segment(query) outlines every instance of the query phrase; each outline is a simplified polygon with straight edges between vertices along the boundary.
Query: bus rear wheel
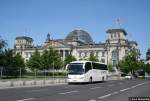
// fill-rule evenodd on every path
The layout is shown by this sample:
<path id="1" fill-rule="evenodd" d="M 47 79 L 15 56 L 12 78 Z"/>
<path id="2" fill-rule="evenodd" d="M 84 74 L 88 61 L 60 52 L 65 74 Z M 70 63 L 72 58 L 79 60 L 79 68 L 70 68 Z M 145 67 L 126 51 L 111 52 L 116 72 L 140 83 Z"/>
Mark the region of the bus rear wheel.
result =
<path id="1" fill-rule="evenodd" d="M 89 82 L 90 83 L 92 83 L 93 82 L 92 77 L 90 77 Z"/>

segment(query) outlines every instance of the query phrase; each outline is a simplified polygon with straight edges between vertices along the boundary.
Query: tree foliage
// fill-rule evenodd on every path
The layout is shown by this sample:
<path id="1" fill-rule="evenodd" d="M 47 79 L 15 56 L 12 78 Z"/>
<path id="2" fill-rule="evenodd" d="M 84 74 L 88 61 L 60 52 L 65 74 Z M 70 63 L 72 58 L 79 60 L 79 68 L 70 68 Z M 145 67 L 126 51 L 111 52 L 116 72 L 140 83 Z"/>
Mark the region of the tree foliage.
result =
<path id="1" fill-rule="evenodd" d="M 0 66 L 4 66 L 5 62 L 5 48 L 7 44 L 0 36 Z"/>
<path id="2" fill-rule="evenodd" d="M 150 49 L 149 47 L 146 53 L 146 59 L 148 63 L 146 65 L 145 63 L 144 70 L 145 72 L 150 73 L 150 63 L 149 65 L 150 57 Z"/>
<path id="3" fill-rule="evenodd" d="M 145 63 L 143 70 L 148 73 L 150 73 L 150 64 L 148 62 L 146 65 Z"/>
<path id="4" fill-rule="evenodd" d="M 66 65 L 73 61 L 74 61 L 78 60 L 74 57 L 75 56 L 70 55 L 66 56 L 66 57 L 64 61 L 65 66 Z"/>
<path id="5" fill-rule="evenodd" d="M 99 62 L 97 61 L 99 61 L 97 57 L 93 55 L 95 54 L 92 52 L 91 52 L 89 57 L 89 61 Z"/>
<path id="6" fill-rule="evenodd" d="M 27 66 L 32 70 L 46 70 L 51 69 L 55 68 L 53 69 L 58 69 L 62 68 L 63 64 L 62 66 L 62 62 L 59 54 L 57 50 L 56 50 L 51 47 L 49 47 L 49 49 L 43 51 L 42 55 L 39 55 L 41 54 L 37 51 L 39 50 L 35 50 L 35 51 L 27 63 Z"/>
<path id="7" fill-rule="evenodd" d="M 1 55 L 4 51 L 4 49 L 5 49 L 7 44 L 6 41 L 1 38 L 1 35 L 0 37 L 0 53 Z"/>
<path id="8" fill-rule="evenodd" d="M 108 65 L 108 71 L 111 72 L 113 71 L 113 66 L 110 62 Z"/>
<path id="9" fill-rule="evenodd" d="M 20 75 L 20 70 L 22 74 L 22 76 L 25 72 L 25 65 L 24 60 L 21 56 L 20 54 L 15 54 L 14 55 L 13 50 L 7 49 L 9 50 L 5 50 L 4 59 L 3 70 L 3 74 L 6 76 L 14 76 L 15 77 Z"/>
<path id="10" fill-rule="evenodd" d="M 42 69 L 41 64 L 41 57 L 39 51 L 36 49 L 32 56 L 30 57 L 29 61 L 27 61 L 26 65 L 27 63 L 27 68 L 28 66 L 31 70 L 35 70 Z"/>
<path id="11" fill-rule="evenodd" d="M 120 61 L 118 65 L 119 65 L 121 71 L 127 73 L 131 72 L 132 75 L 136 70 L 138 70 L 140 67 L 140 61 L 138 60 L 139 54 L 136 50 L 132 50 L 129 54 L 126 55 L 122 61 Z"/>
<path id="12" fill-rule="evenodd" d="M 44 50 L 44 51 L 41 57 L 42 67 L 44 69 L 53 69 L 53 65 L 55 69 L 59 69 L 62 68 L 63 64 L 62 66 L 63 63 L 62 63 L 60 55 L 57 50 L 56 50 L 51 47 L 50 46 L 48 50 Z"/>
<path id="13" fill-rule="evenodd" d="M 0 36 L 0 66 L 3 71 L 3 75 L 8 76 L 15 76 L 15 77 L 20 75 L 20 71 L 21 71 L 23 75 L 25 72 L 25 66 L 24 59 L 20 56 L 22 55 L 16 54 L 12 51 L 14 50 L 8 49 L 6 48 L 7 44 L 5 40 L 3 40 Z"/>
<path id="14" fill-rule="evenodd" d="M 150 48 L 149 48 L 146 53 L 146 60 L 150 60 Z"/>

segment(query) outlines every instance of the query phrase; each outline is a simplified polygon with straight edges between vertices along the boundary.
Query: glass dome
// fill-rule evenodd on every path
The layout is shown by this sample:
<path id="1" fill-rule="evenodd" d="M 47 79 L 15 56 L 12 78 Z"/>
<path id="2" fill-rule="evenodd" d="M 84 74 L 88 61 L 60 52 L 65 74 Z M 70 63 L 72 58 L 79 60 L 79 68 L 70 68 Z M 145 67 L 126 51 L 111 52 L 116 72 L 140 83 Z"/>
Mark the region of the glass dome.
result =
<path id="1" fill-rule="evenodd" d="M 82 30 L 75 30 L 71 32 L 67 35 L 66 40 L 70 40 L 81 41 L 85 43 L 93 43 L 93 41 L 91 37 L 86 31 Z"/>

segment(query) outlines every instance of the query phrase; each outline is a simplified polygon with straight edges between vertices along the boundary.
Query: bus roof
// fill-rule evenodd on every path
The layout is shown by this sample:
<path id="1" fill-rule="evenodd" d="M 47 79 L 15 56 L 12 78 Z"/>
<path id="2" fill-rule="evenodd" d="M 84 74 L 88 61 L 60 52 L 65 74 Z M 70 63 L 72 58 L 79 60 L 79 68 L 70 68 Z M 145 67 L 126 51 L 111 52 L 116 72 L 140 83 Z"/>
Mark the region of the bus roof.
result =
<path id="1" fill-rule="evenodd" d="M 105 63 L 97 62 L 90 61 L 84 60 L 80 61 L 73 61 L 69 63 L 83 63 L 90 62 L 103 64 L 107 65 Z"/>
<path id="2" fill-rule="evenodd" d="M 83 63 L 90 62 L 92 61 L 87 61 L 81 60 L 83 61 L 73 61 L 70 63 Z"/>

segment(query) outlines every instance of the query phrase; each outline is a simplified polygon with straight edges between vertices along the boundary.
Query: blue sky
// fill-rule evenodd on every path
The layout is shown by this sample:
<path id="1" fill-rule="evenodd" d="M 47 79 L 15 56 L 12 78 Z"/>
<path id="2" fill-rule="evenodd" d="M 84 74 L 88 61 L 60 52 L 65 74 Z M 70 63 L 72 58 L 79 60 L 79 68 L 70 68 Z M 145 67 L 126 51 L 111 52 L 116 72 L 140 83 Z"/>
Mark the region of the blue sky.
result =
<path id="1" fill-rule="evenodd" d="M 150 27 L 150 0 L 0 0 L 0 35 L 3 39 L 7 40 L 8 47 L 13 48 L 15 41 L 15 37 L 19 36 L 23 36 L 23 35 L 31 37 L 34 39 L 34 45 L 42 45 L 46 38 L 48 31 L 54 39 L 61 39 L 66 37 L 68 33 L 75 29 L 82 29 L 88 32 L 92 37 L 95 42 L 105 42 L 106 38 L 106 30 L 108 29 L 117 28 L 116 19 L 119 18 L 121 19 L 122 25 L 121 27 L 125 29 L 128 33 L 129 40 L 136 40 L 139 45 L 140 50 L 142 54 L 142 57 L 144 57 L 148 47 L 150 47 L 150 35 L 149 31 Z"/>

